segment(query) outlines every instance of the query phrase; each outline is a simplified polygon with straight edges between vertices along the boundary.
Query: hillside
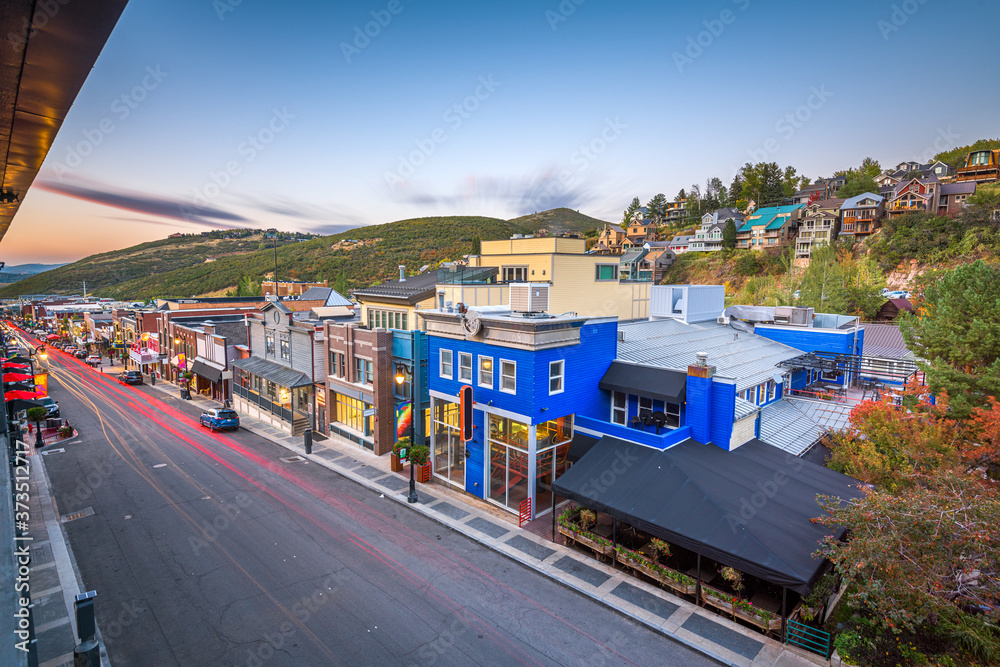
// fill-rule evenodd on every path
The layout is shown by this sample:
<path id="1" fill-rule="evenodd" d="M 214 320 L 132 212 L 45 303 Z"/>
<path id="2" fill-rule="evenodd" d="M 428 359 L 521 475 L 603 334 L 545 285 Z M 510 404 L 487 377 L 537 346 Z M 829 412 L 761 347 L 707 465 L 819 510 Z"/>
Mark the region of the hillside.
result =
<path id="1" fill-rule="evenodd" d="M 118 251 L 96 255 L 0 289 L 0 298 L 32 293 L 80 293 L 84 279 L 90 292 L 101 297 L 141 299 L 160 296 L 184 297 L 222 292 L 234 288 L 243 276 L 258 280 L 273 276 L 275 256 L 270 240 L 258 236 L 237 240 L 215 239 L 193 236 L 153 242 Z M 342 273 L 350 288 L 366 286 L 397 275 L 397 265 L 403 264 L 413 271 L 424 265 L 432 265 L 472 253 L 476 239 L 506 238 L 525 229 L 508 221 L 485 217 L 461 216 L 413 219 L 357 228 L 340 234 L 299 242 L 278 240 L 277 254 L 278 280 L 335 281 Z"/>
<path id="2" fill-rule="evenodd" d="M 83 292 L 83 282 L 87 281 L 87 292 L 105 296 L 117 286 L 132 281 L 148 281 L 157 274 L 205 264 L 206 259 L 245 255 L 271 246 L 273 240 L 265 238 L 261 231 L 240 238 L 224 238 L 229 234 L 222 232 L 213 232 L 208 235 L 188 235 L 145 243 L 132 247 L 91 256 L 70 264 L 34 275 L 15 283 L 0 288 L 0 297 L 15 297 L 21 294 L 77 294 Z M 278 246 L 296 242 L 291 238 L 282 238 L 279 233 Z"/>
<path id="3" fill-rule="evenodd" d="M 566 232 L 576 232 L 581 234 L 592 229 L 599 229 L 608 223 L 604 221 L 590 217 L 568 208 L 558 208 L 521 217 L 509 221 L 531 234 L 541 229 L 546 229 L 550 235 Z"/>

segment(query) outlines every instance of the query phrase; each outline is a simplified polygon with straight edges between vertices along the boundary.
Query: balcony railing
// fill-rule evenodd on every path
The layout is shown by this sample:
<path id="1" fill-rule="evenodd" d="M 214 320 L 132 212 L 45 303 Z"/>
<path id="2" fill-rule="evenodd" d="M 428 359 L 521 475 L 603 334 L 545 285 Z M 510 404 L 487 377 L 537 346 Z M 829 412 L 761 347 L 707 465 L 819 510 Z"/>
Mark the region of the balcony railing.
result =
<path id="1" fill-rule="evenodd" d="M 249 402 L 279 417 L 284 421 L 292 422 L 292 410 L 281 406 L 272 402 L 247 388 L 240 385 L 234 385 L 233 390 L 235 394 L 243 398 Z"/>

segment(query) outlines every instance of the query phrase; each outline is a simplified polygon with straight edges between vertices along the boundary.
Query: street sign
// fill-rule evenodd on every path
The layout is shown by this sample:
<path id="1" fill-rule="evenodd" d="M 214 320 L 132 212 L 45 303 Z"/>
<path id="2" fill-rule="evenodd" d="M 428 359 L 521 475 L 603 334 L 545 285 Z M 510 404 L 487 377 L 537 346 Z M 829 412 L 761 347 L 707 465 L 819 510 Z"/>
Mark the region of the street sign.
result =
<path id="1" fill-rule="evenodd" d="M 375 416 L 376 412 L 375 408 L 370 408 L 368 409 L 364 409 L 363 412 L 363 417 Z"/>
<path id="2" fill-rule="evenodd" d="M 459 392 L 460 406 L 459 417 L 460 415 L 460 431 L 461 439 L 466 442 L 472 439 L 473 423 L 473 390 L 471 386 L 467 385 L 461 388 Z"/>

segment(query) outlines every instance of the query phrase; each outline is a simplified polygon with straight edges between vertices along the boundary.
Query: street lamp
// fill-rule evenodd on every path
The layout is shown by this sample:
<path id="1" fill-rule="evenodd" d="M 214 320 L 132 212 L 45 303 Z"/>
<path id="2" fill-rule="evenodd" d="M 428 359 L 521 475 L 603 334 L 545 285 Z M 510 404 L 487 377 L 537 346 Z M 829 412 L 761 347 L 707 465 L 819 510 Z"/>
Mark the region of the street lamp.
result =
<path id="1" fill-rule="evenodd" d="M 410 463 L 410 469 L 409 492 L 407 499 L 408 503 L 415 503 L 419 500 L 416 491 L 414 473 L 414 465 L 412 457 L 412 449 L 415 445 L 414 439 L 414 420 L 415 416 L 413 412 L 413 387 L 411 382 L 410 392 L 411 408 L 411 413 L 409 430 L 410 440 L 410 447 L 407 453 L 407 457 Z M 397 364 L 396 369 L 395 382 L 401 387 L 405 380 L 405 366 L 402 364 Z"/>

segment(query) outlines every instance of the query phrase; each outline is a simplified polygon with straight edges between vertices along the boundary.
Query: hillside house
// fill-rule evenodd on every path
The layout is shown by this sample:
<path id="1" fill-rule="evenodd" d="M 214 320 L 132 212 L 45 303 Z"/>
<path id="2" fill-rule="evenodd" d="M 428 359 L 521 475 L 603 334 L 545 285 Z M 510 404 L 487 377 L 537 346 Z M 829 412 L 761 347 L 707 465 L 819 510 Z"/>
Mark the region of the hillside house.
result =
<path id="1" fill-rule="evenodd" d="M 799 220 L 797 237 L 795 243 L 795 258 L 800 259 L 810 259 L 814 247 L 821 245 L 828 245 L 835 240 L 840 227 L 841 207 L 846 200 L 834 198 L 814 201 L 803 208 L 803 217 Z"/>
<path id="2" fill-rule="evenodd" d="M 696 232 L 689 245 L 688 251 L 695 252 L 709 252 L 721 250 L 724 229 L 728 220 L 732 219 L 738 228 L 745 222 L 745 216 L 735 208 L 727 207 L 705 214 L 701 220 L 701 227 Z"/>
<path id="3" fill-rule="evenodd" d="M 880 195 L 868 192 L 845 200 L 841 206 L 841 223 L 840 236 L 848 236 L 855 239 L 864 238 L 870 235 L 879 225 L 885 211 L 885 199 Z"/>
<path id="4" fill-rule="evenodd" d="M 747 216 L 744 224 L 737 231 L 737 248 L 748 249 L 762 249 L 768 247 L 777 247 L 789 242 L 795 235 L 799 219 L 804 209 L 804 205 L 784 205 L 786 206 L 766 207 L 758 209 Z"/>
<path id="5" fill-rule="evenodd" d="M 962 182 L 949 183 L 945 183 L 940 186 L 940 190 L 938 202 L 938 215 L 942 215 L 955 216 L 964 209 L 968 197 L 975 193 L 977 182 L 973 180 L 967 180 Z"/>
<path id="6" fill-rule="evenodd" d="M 1000 178 L 1000 149 L 974 151 L 968 155 L 965 165 L 957 170 L 956 182 L 996 183 Z"/>
<path id="7" fill-rule="evenodd" d="M 907 181 L 902 181 L 895 186 L 887 202 L 886 213 L 890 218 L 913 212 L 923 212 L 936 213 L 938 209 L 938 200 L 940 183 L 936 177 L 931 177 L 926 179 L 913 178 Z"/>

